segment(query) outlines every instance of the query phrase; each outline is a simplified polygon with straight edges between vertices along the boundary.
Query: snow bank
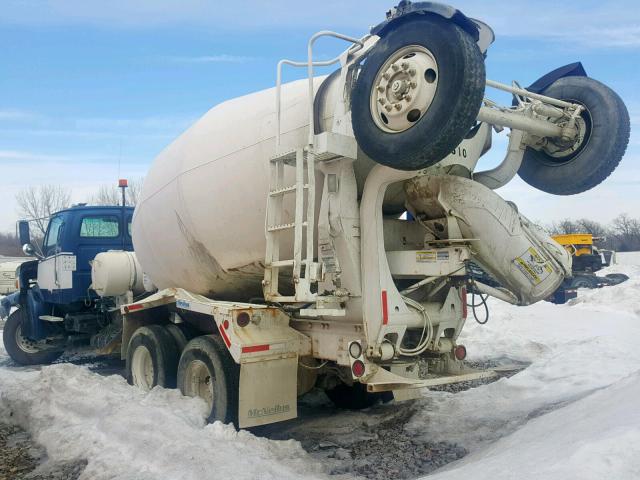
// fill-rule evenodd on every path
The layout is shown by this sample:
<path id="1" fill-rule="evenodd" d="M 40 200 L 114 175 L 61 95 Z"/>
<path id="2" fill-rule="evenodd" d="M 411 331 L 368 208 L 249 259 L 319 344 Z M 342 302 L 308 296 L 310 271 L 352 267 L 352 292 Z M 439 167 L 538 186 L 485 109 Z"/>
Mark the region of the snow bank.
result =
<path id="1" fill-rule="evenodd" d="M 422 402 L 422 408 L 408 426 L 417 435 L 423 435 L 433 440 L 444 439 L 461 443 L 473 453 L 433 478 L 461 478 L 464 473 L 473 473 L 473 478 L 563 479 L 570 478 L 608 478 L 625 479 L 640 478 L 640 405 L 637 401 L 640 383 L 640 266 L 624 268 L 632 279 L 617 286 L 588 291 L 580 290 L 578 299 L 567 305 L 555 305 L 543 302 L 529 307 L 515 307 L 490 299 L 491 317 L 487 325 L 481 326 L 470 319 L 460 340 L 467 346 L 470 358 L 480 360 L 502 356 L 532 363 L 527 369 L 510 378 L 454 395 L 431 392 Z"/>
<path id="2" fill-rule="evenodd" d="M 0 368 L 0 418 L 9 418 L 28 429 L 37 441 L 46 447 L 49 456 L 58 460 L 87 459 L 88 465 L 81 478 L 94 480 L 111 479 L 171 479 L 198 480 L 226 478 L 231 479 L 298 479 L 302 477 L 317 478 L 322 468 L 295 441 L 273 441 L 256 437 L 246 431 L 236 432 L 233 427 L 219 423 L 204 425 L 203 406 L 199 400 L 182 397 L 178 392 L 157 388 L 148 394 L 131 387 L 119 376 L 102 377 L 76 365 L 59 364 L 37 370 Z"/>
<path id="3" fill-rule="evenodd" d="M 564 306 L 542 302 L 529 307 L 515 307 L 490 299 L 491 315 L 488 325 L 480 326 L 470 318 L 459 341 L 467 346 L 470 360 L 502 359 L 506 364 L 515 360 L 529 362 L 530 366 L 515 376 L 457 394 L 429 391 L 414 407 L 417 411 L 406 428 L 415 436 L 460 443 L 471 452 L 466 458 L 433 475 L 432 479 L 467 478 L 564 480 L 568 478 L 632 480 L 640 477 L 640 269 L 633 255 L 623 256 L 609 271 L 627 273 L 632 279 L 620 285 L 589 291 L 580 289 L 579 298 Z M 39 369 L 11 368 L 0 345 L 0 417 L 12 419 L 30 431 L 55 460 L 87 459 L 89 463 L 82 479 L 188 480 L 221 478 L 244 479 L 322 478 L 324 468 L 303 451 L 298 442 L 266 440 L 221 424 L 204 425 L 200 401 L 182 397 L 175 391 L 156 389 L 148 394 L 128 386 L 120 376 L 103 377 L 76 365 L 56 365 Z M 341 425 L 347 435 L 352 427 L 349 414 L 337 414 L 331 424 Z"/>

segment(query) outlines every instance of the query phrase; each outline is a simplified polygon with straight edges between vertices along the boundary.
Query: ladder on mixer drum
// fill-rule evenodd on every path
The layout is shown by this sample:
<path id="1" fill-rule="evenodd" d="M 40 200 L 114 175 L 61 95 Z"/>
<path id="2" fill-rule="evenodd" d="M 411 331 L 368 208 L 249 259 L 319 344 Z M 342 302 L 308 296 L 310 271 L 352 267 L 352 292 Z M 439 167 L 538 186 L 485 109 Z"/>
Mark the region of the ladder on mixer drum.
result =
<path id="1" fill-rule="evenodd" d="M 313 261 L 314 249 L 315 181 L 315 155 L 306 148 L 299 148 L 270 158 L 270 184 L 267 205 L 266 228 L 266 247 L 264 285 L 265 300 L 275 302 L 313 302 L 316 298 L 316 294 L 311 292 L 311 284 L 317 280 L 317 264 Z M 290 273 L 295 291 L 294 295 L 281 295 L 279 290 L 281 269 Z M 293 235 L 293 258 L 281 259 L 281 244 L 285 235 Z M 287 195 L 295 195 L 293 218 L 285 218 L 285 199 Z M 287 167 L 295 167 L 295 185 L 285 185 L 285 171 Z"/>

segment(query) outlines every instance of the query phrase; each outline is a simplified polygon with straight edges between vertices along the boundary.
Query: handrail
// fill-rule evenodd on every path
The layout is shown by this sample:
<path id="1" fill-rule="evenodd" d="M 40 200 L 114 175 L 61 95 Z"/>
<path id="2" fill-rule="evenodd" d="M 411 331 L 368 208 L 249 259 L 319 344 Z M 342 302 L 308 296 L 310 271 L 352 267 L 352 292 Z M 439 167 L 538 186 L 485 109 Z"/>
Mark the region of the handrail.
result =
<path id="1" fill-rule="evenodd" d="M 329 60 L 323 61 L 313 61 L 313 46 L 316 40 L 324 36 L 329 36 L 347 41 L 355 44 L 347 50 L 351 53 L 355 52 L 364 47 L 364 42 L 360 39 L 353 38 L 336 32 L 324 30 L 316 33 L 308 40 L 308 57 L 306 62 L 301 62 L 285 59 L 280 60 L 277 65 L 276 92 L 276 121 L 277 125 L 276 138 L 276 153 L 280 153 L 281 121 L 281 94 L 282 72 L 282 67 L 284 64 L 296 67 L 307 67 L 308 74 L 309 90 L 308 94 L 309 98 L 309 145 L 313 145 L 314 129 L 314 116 L 313 111 L 314 97 L 313 66 L 328 66 L 340 61 L 342 54 Z M 360 47 L 354 50 L 354 46 Z"/>

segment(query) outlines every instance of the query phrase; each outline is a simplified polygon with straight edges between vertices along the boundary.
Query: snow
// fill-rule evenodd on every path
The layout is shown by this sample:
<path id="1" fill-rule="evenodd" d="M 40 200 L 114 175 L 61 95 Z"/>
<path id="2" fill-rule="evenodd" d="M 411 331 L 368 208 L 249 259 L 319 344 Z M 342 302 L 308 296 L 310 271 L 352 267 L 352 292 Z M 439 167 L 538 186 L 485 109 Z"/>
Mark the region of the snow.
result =
<path id="1" fill-rule="evenodd" d="M 27 427 L 37 441 L 46 447 L 48 456 L 59 460 L 88 459 L 89 463 L 81 478 L 94 480 L 111 479 L 209 479 L 222 478 L 245 479 L 283 479 L 314 478 L 321 469 L 294 441 L 273 441 L 256 437 L 245 431 L 238 432 L 231 426 L 217 422 L 206 426 L 203 418 L 204 406 L 199 400 L 182 397 L 176 390 L 155 389 L 147 394 L 129 386 L 121 376 L 103 377 L 77 365 L 59 364 L 36 370 L 20 368 L 2 369 L 0 401 L 0 418 L 7 419 L 11 416 L 14 422 Z"/>
<path id="2" fill-rule="evenodd" d="M 411 408 L 417 411 L 406 427 L 414 436 L 460 443 L 471 453 L 428 477 L 433 480 L 460 478 L 489 479 L 640 479 L 640 320 L 640 253 L 618 254 L 618 263 L 605 272 L 627 273 L 631 280 L 619 285 L 595 290 L 580 290 L 578 298 L 563 306 L 542 302 L 529 307 L 515 307 L 490 299 L 491 317 L 486 325 L 477 324 L 470 317 L 459 342 L 466 345 L 471 360 L 499 360 L 506 364 L 516 361 L 530 363 L 526 369 L 509 378 L 459 393 L 429 392 Z M 326 478 L 326 468 L 303 450 L 298 442 L 269 440 L 219 423 L 207 426 L 202 419 L 203 406 L 198 400 L 181 397 L 176 391 L 158 389 L 145 393 L 131 387 L 119 375 L 101 376 L 80 365 L 59 364 L 39 369 L 12 367 L 0 346 L 0 418 L 21 424 L 45 447 L 50 458 L 65 460 L 84 458 L 89 462 L 81 479 L 215 479 Z M 345 414 L 330 423 L 341 423 L 346 432 L 356 428 L 348 424 L 360 415 Z"/>

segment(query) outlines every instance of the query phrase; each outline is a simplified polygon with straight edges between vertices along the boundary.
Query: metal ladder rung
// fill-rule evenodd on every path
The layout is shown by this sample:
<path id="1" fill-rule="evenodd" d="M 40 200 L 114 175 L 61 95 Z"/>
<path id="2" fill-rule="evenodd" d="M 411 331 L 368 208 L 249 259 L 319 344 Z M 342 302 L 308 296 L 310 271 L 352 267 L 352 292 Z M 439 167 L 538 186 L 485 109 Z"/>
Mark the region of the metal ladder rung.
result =
<path id="1" fill-rule="evenodd" d="M 269 195 L 273 197 L 276 196 L 281 195 L 292 192 L 295 192 L 297 187 L 298 186 L 295 185 L 291 186 L 285 187 L 275 190 L 269 192 Z M 308 184 L 304 184 L 302 188 L 308 189 Z"/>
<path id="2" fill-rule="evenodd" d="M 296 261 L 292 259 L 290 260 L 280 260 L 271 262 L 271 264 L 267 266 L 270 267 L 275 267 L 279 268 L 280 267 L 284 267 L 293 266 L 295 262 Z"/>
<path id="3" fill-rule="evenodd" d="M 286 223 L 288 224 L 275 225 L 268 228 L 269 233 L 270 232 L 274 232 L 286 230 L 295 228 L 295 223 Z M 305 227 L 307 226 L 307 222 L 303 222 L 301 227 Z"/>

